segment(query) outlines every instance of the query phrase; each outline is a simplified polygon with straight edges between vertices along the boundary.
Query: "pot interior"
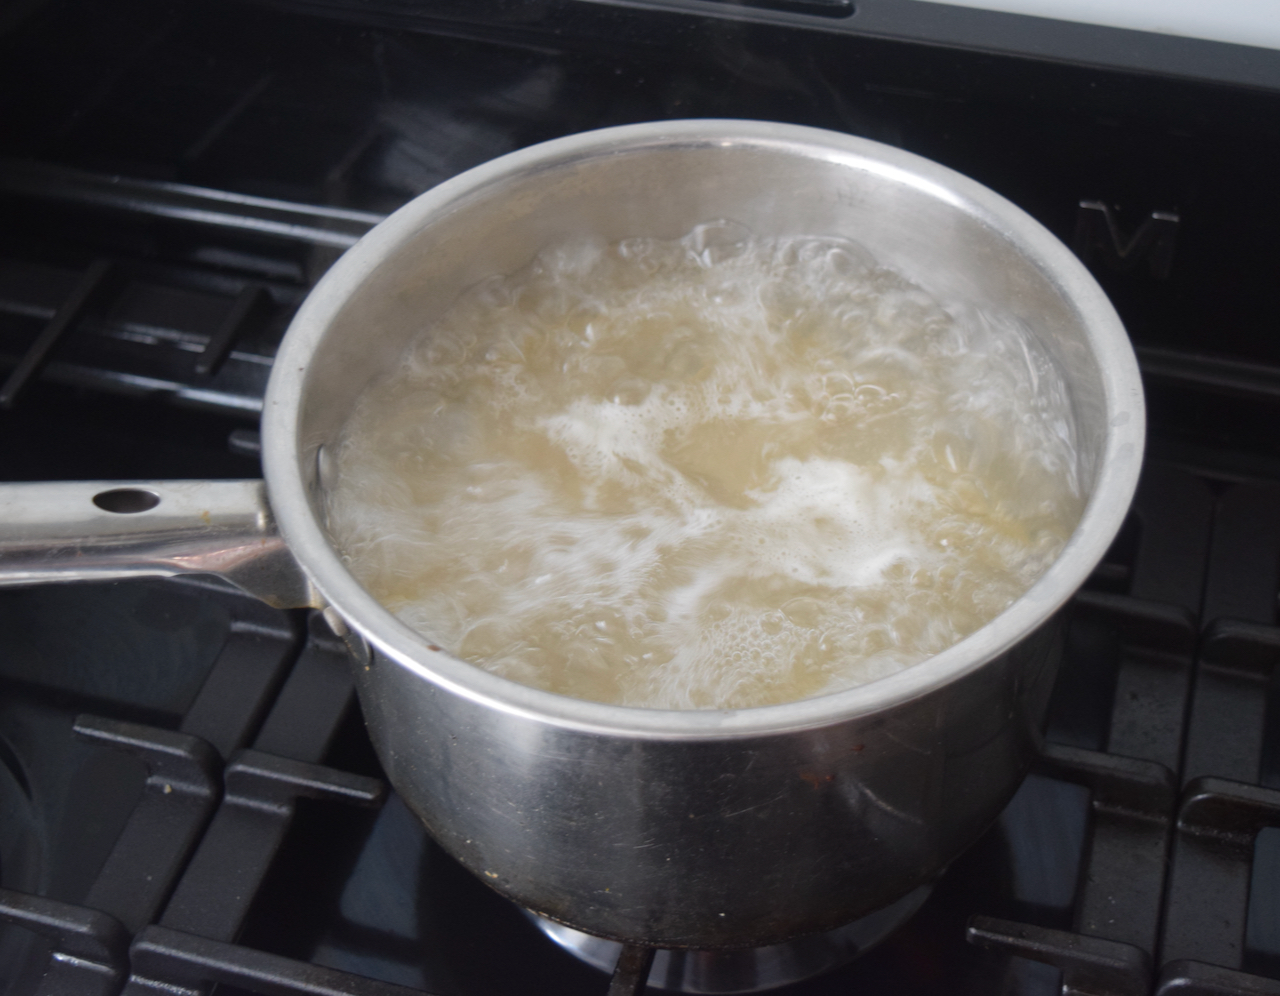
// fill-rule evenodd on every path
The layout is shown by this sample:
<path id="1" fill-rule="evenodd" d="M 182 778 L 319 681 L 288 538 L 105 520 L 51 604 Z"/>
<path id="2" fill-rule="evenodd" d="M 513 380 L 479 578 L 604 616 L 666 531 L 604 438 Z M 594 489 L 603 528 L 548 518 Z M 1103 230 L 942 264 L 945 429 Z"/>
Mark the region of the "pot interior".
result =
<path id="1" fill-rule="evenodd" d="M 516 271 L 552 242 L 587 234 L 612 242 L 629 237 L 679 238 L 699 223 L 722 219 L 738 222 L 759 235 L 818 235 L 851 238 L 947 306 L 972 307 L 1018 322 L 1059 365 L 1072 398 L 1082 491 L 1096 500 L 1100 480 L 1108 480 L 1106 508 L 1088 508 L 1071 544 L 1033 591 L 1044 605 L 1016 624 L 1024 633 L 1049 615 L 1084 579 L 1106 550 L 1128 507 L 1141 455 L 1142 410 L 1136 368 L 1122 328 L 1101 291 L 1069 252 L 1034 220 L 989 190 L 939 165 L 876 143 L 792 126 L 724 121 L 629 126 L 546 143 L 486 164 L 429 191 L 385 221 L 333 268 L 298 315 L 277 363 L 264 422 L 268 481 L 285 536 L 321 590 L 345 611 L 355 584 L 326 543 L 320 497 L 326 465 L 322 449 L 336 438 L 364 389 L 396 364 L 410 341 L 440 317 L 466 288 L 487 277 Z M 1131 467 L 1106 470 L 1119 454 Z"/>
<path id="2" fill-rule="evenodd" d="M 1085 339 L 1084 320 L 1044 265 L 958 190 L 945 188 L 886 163 L 790 144 L 706 142 L 610 149 L 495 178 L 419 221 L 347 301 L 319 343 L 308 374 L 300 426 L 305 450 L 335 438 L 366 385 L 393 367 L 412 339 L 442 315 L 465 289 L 487 276 L 510 273 L 528 264 L 542 247 L 588 233 L 612 242 L 635 236 L 678 239 L 698 223 L 721 219 L 735 220 L 760 235 L 835 235 L 853 239 L 944 303 L 970 305 L 1018 319 L 1055 359 L 1070 382 L 1086 492 L 1105 431 L 1097 365 Z"/>

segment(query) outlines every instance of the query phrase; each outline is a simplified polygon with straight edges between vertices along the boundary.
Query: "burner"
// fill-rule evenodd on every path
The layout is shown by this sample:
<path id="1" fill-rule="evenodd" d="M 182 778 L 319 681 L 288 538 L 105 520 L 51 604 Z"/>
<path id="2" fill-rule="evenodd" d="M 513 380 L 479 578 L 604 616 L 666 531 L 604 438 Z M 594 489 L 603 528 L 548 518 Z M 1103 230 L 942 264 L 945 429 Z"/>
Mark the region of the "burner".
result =
<path id="1" fill-rule="evenodd" d="M 673 992 L 705 994 L 754 993 L 800 982 L 842 966 L 869 950 L 910 919 L 926 901 L 933 889 L 932 883 L 919 887 L 888 906 L 830 932 L 798 938 L 785 943 L 756 948 L 726 951 L 657 950 L 647 985 Z M 602 971 L 612 972 L 622 950 L 622 944 L 596 937 L 526 911 L 526 915 L 551 939 L 581 960 Z"/>

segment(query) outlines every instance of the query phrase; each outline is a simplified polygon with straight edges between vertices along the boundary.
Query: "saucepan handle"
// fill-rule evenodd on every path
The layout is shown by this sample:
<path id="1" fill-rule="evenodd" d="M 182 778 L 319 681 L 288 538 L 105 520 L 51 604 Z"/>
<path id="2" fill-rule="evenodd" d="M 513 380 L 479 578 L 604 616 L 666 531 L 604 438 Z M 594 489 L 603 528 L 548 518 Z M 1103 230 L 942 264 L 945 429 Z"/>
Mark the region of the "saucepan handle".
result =
<path id="1" fill-rule="evenodd" d="M 215 481 L 21 483 L 0 485 L 0 587 L 57 581 L 92 580 L 191 573 L 218 575 L 277 608 L 319 605 L 319 598 L 277 530 L 262 480 Z"/>

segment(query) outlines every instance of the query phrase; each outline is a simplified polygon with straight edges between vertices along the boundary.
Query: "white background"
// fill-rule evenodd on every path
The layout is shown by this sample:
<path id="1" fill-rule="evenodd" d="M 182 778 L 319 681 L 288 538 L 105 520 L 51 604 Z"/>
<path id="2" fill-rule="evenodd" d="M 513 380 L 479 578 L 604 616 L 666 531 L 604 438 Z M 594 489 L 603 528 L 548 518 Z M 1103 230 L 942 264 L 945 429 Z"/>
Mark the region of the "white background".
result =
<path id="1" fill-rule="evenodd" d="M 940 3 L 1078 22 L 1276 49 L 1280 49 L 1280 0 L 923 0 L 932 3 Z"/>

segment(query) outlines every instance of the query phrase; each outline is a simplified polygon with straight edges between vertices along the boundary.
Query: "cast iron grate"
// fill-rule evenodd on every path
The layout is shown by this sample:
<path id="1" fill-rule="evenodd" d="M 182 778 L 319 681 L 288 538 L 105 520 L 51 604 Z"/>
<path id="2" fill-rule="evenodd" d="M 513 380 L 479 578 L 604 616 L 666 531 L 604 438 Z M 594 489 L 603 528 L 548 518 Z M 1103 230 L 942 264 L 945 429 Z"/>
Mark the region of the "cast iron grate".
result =
<path id="1" fill-rule="evenodd" d="M 691 70 L 672 61 L 596 62 L 566 54 L 572 38 L 536 37 L 542 53 L 383 32 L 351 36 L 306 20 L 243 11 L 224 20 L 136 2 L 132 18 L 78 4 L 75 17 L 48 17 L 41 53 L 72 51 L 76 57 L 12 59 L 10 71 L 28 85 L 0 162 L 0 188 L 8 213 L 0 247 L 0 364 L 11 370 L 0 394 L 11 405 L 43 378 L 255 415 L 279 336 L 311 283 L 379 214 L 304 204 L 309 200 L 385 210 L 464 167 L 542 137 L 615 121 L 704 113 L 792 118 L 867 134 L 950 162 L 1030 206 L 1063 235 L 1082 194 L 1186 207 L 1176 258 L 1146 259 L 1176 280 L 1102 276 L 1139 342 L 1156 422 L 1182 427 L 1198 448 L 1153 438 L 1154 450 L 1239 481 L 1237 443 L 1275 442 L 1255 403 L 1274 405 L 1277 369 L 1231 357 L 1269 359 L 1274 206 L 1237 166 L 1272 162 L 1275 142 L 1255 104 L 1208 94 L 1205 133 L 1179 103 L 1190 96 L 1154 83 L 1149 96 L 1176 125 L 1152 127 L 1136 109 L 1118 129 L 1113 106 L 1064 85 L 1069 112 L 1055 106 L 1050 78 L 1022 65 L 995 90 L 1035 102 L 1027 115 L 983 98 L 981 66 L 952 51 L 950 69 L 909 47 L 902 67 L 870 48 L 811 50 L 811 68 L 725 45 L 730 70 L 699 54 Z M 1150 463 L 1132 518 L 1090 589 L 1080 595 L 1042 763 L 1002 823 L 1015 823 L 1052 798 L 1086 799 L 1087 816 L 1059 887 L 973 908 L 972 940 L 1057 967 L 1069 993 L 1280 993 L 1280 918 L 1280 835 L 1275 814 L 1280 765 L 1276 680 L 1280 497 L 1251 484 L 1212 488 L 1185 472 Z M 378 981 L 263 944 L 261 891 L 290 859 L 293 831 L 314 807 L 335 822 L 379 805 L 381 789 L 367 763 L 333 751 L 352 705 L 345 663 L 321 624 L 303 636 L 291 618 L 209 588 L 233 621 L 206 685 L 174 729 L 96 709 L 76 723 L 77 736 L 140 759 L 148 772 L 141 798 L 81 904 L 5 891 L 0 916 L 53 937 L 43 992 L 198 991 L 213 983 L 251 992 L 418 993 L 456 988 Z M 644 974 L 642 953 L 630 952 L 612 988 L 634 991 Z M 419 952 L 409 940 L 368 929 L 362 934 L 411 961 Z M 1246 139 L 1217 126 L 1230 116 L 1248 119 Z M 232 448 L 253 453 L 252 432 L 238 430 Z M 631 50 L 635 41 L 615 30 L 606 47 Z M 1141 105 L 1143 90 L 1103 80 Z M 1092 163 L 1101 148 L 1115 151 L 1104 172 Z M 390 796 L 378 816 L 405 812 Z"/>
<path id="2" fill-rule="evenodd" d="M 386 790 L 379 780 L 318 765 L 350 708 L 353 695 L 343 649 L 316 616 L 300 653 L 293 618 L 216 585 L 203 593 L 231 609 L 230 634 L 178 732 L 90 715 L 77 719 L 76 736 L 139 756 L 148 771 L 143 795 L 81 906 L 7 890 L 0 891 L 0 919 L 39 933 L 53 941 L 48 967 L 36 991 L 44 996 L 160 992 L 204 992 L 215 983 L 232 983 L 256 992 L 341 993 L 381 996 L 419 992 L 231 944 L 290 825 L 298 798 L 316 798 L 365 807 L 381 805 Z"/>
<path id="3" fill-rule="evenodd" d="M 291 617 L 213 584 L 203 594 L 231 609 L 229 635 L 178 731 L 91 715 L 80 715 L 74 728 L 78 738 L 135 755 L 146 767 L 145 791 L 81 905 L 0 889 L 0 921 L 27 928 L 50 941 L 49 959 L 35 992 L 41 996 L 139 996 L 146 993 L 207 993 L 216 983 L 255 993 L 328 993 L 358 996 L 422 996 L 426 992 L 234 943 L 293 821 L 300 798 L 374 809 L 384 803 L 385 785 L 378 779 L 319 765 L 349 714 L 354 696 L 344 648 L 315 613 L 301 648 Z M 616 996 L 638 992 L 653 952 L 636 951 L 623 960 L 608 991 Z"/>
<path id="4" fill-rule="evenodd" d="M 975 907 L 968 938 L 979 946 L 1055 966 L 1068 993 L 1127 996 L 1149 993 L 1252 994 L 1280 992 L 1280 983 L 1251 972 L 1246 937 L 1256 837 L 1265 827 L 1280 826 L 1280 791 L 1258 783 L 1269 775 L 1264 663 L 1274 659 L 1273 595 L 1241 601 L 1249 586 L 1231 570 L 1232 599 L 1220 578 L 1242 537 L 1255 570 L 1252 588 L 1273 586 L 1280 545 L 1266 525 L 1280 508 L 1280 492 L 1248 486 L 1229 488 L 1216 497 L 1193 476 L 1157 466 L 1148 470 L 1134 512 L 1142 523 L 1140 540 L 1115 551 L 1130 579 L 1126 591 L 1115 591 L 1113 568 L 1077 598 L 1068 663 L 1053 704 L 1050 737 L 1035 773 L 1044 782 L 1078 786 L 1089 795 L 1089 817 L 1067 921 L 1030 910 L 1030 921 L 988 916 Z M 199 589 L 229 612 L 228 634 L 215 662 L 176 731 L 88 714 L 76 721 L 77 737 L 139 757 L 147 770 L 144 792 L 81 905 L 9 891 L 0 896 L 0 917 L 50 937 L 52 953 L 37 993 L 207 993 L 215 983 L 253 993 L 423 994 L 434 989 L 406 986 L 257 947 L 245 926 L 303 799 L 321 807 L 379 807 L 386 791 L 379 779 L 324 764 L 353 704 L 343 648 L 315 615 L 303 634 L 293 618 L 215 585 Z M 1254 753 L 1225 759 L 1189 749 L 1189 734 L 1197 729 L 1211 743 L 1210 721 L 1237 728 Z M 614 996 L 642 991 L 647 954 L 632 948 L 621 961 L 608 990 Z M 1201 579 L 1208 577 L 1204 610 L 1214 612 L 1198 641 Z M 1225 625 L 1223 611 L 1239 611 L 1252 630 Z M 1252 712 L 1223 694 L 1222 681 L 1234 695 L 1252 694 Z M 1198 765 L 1187 779 L 1178 776 L 1181 757 Z"/>
<path id="5" fill-rule="evenodd" d="M 1166 465 L 1149 464 L 1130 519 L 1088 590 L 1080 594 L 1038 777 L 1087 792 L 1089 815 L 1069 915 L 1032 922 L 979 916 L 969 931 L 974 943 L 1056 966 L 1069 990 L 1082 993 L 1209 992 L 1267 992 L 1274 984 L 1247 969 L 1272 972 L 1280 955 L 1280 906 L 1251 884 L 1255 864 L 1280 863 L 1280 824 L 1273 794 L 1280 781 L 1275 717 L 1267 710 L 1280 650 L 1276 597 L 1280 572 L 1280 491 L 1247 483 L 1213 491 L 1201 479 Z M 350 702 L 349 682 L 329 677 L 328 725 L 316 721 L 307 683 L 324 638 L 314 633 L 292 673 L 295 638 L 287 619 L 240 597 L 209 590 L 233 611 L 231 634 L 214 671 L 177 733 L 112 727 L 114 721 L 85 717 L 78 735 L 129 747 L 149 766 L 148 790 L 116 849 L 146 857 L 147 888 L 134 889 L 115 852 L 82 907 L 6 893 L 5 917 L 54 935 L 56 951 L 45 986 L 128 986 L 127 992 L 223 984 L 341 990 L 331 969 L 233 943 L 303 797 L 376 807 L 382 790 L 361 776 L 295 767 L 318 762 Z M 304 270 L 232 274 L 117 255 L 95 257 L 84 267 L 23 264 L 0 266 L 0 311 L 46 322 L 24 345 L 0 394 L 12 405 L 41 369 L 73 381 L 82 375 L 121 387 L 163 384 L 176 397 L 249 412 L 259 406 L 274 344 L 305 290 Z M 166 218 L 204 210 L 204 229 L 254 232 L 284 245 L 346 245 L 378 217 L 143 183 L 130 188 L 129 210 Z M 75 171 L 0 164 L 0 184 L 26 196 L 101 207 L 101 178 Z M 633 991 L 643 973 L 641 952 L 631 952 L 618 969 L 612 991 Z M 1198 919 L 1210 909 L 1221 929 L 1206 932 Z M 235 899 L 228 906 L 205 900 L 222 890 Z M 221 870 L 235 854 L 237 875 Z"/>
<path id="6" fill-rule="evenodd" d="M 382 217 L 376 214 L 281 201 L 186 186 L 104 176 L 68 168 L 0 159 L 0 194 L 12 200 L 18 242 L 23 228 L 45 229 L 60 208 L 70 207 L 79 247 L 32 258 L 0 252 L 0 358 L 12 367 L 0 388 L 0 406 L 12 408 L 37 377 L 125 394 L 159 395 L 243 416 L 259 413 L 271 362 L 285 328 L 310 284 L 342 252 Z M 153 218 L 185 234 L 193 244 L 156 253 Z M 82 231 L 84 217 L 113 219 L 116 229 L 108 244 L 97 244 Z M 120 234 L 132 228 L 142 233 L 143 245 L 134 247 Z"/>
<path id="7" fill-rule="evenodd" d="M 1280 645 L 1276 616 L 1280 546 L 1280 489 L 1245 484 L 1226 487 L 1216 496 L 1191 476 L 1149 466 L 1134 511 L 1144 526 L 1128 595 L 1081 593 L 1075 627 L 1110 627 L 1119 667 L 1111 683 L 1097 673 L 1105 641 L 1091 640 L 1096 673 L 1081 678 L 1092 692 L 1114 687 L 1107 734 L 1078 707 L 1049 734 L 1089 740 L 1110 753 L 1048 745 L 1040 768 L 1058 779 L 1089 785 L 1093 824 L 1079 880 L 1072 931 L 978 916 L 970 923 L 970 941 L 1051 965 L 1060 970 L 1064 994 L 1235 996 L 1280 993 L 1280 982 L 1244 970 L 1263 961 L 1251 948 L 1276 948 L 1275 883 L 1259 873 L 1274 866 L 1275 836 L 1264 831 L 1280 826 L 1280 792 L 1270 787 L 1275 718 L 1267 706 Z M 1165 518 L 1157 531 L 1147 526 L 1153 515 Z M 1069 675 L 1058 691 L 1072 693 Z"/>

